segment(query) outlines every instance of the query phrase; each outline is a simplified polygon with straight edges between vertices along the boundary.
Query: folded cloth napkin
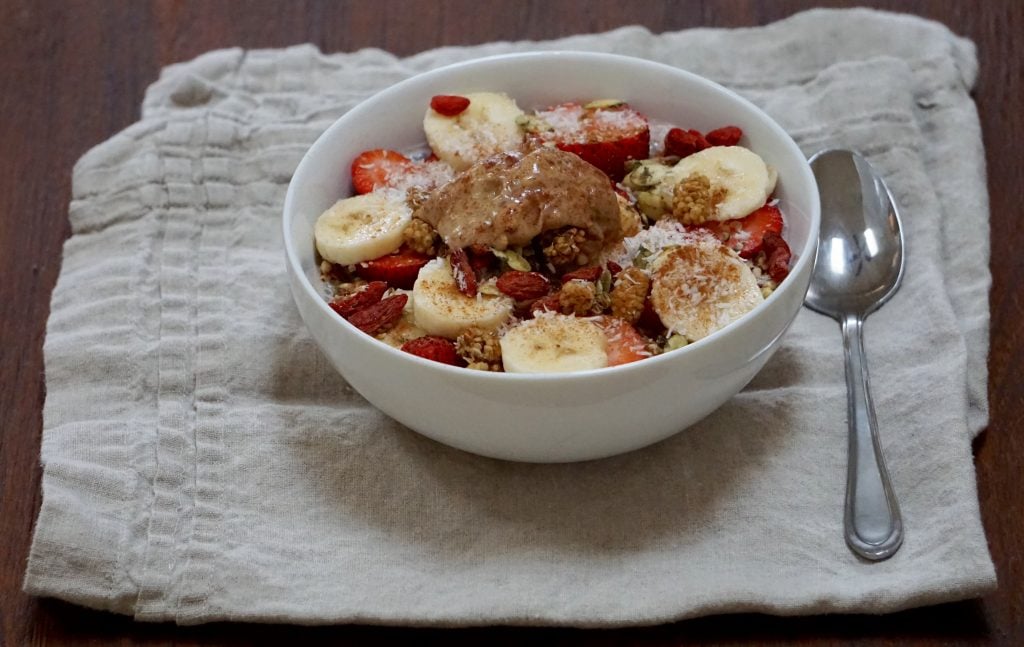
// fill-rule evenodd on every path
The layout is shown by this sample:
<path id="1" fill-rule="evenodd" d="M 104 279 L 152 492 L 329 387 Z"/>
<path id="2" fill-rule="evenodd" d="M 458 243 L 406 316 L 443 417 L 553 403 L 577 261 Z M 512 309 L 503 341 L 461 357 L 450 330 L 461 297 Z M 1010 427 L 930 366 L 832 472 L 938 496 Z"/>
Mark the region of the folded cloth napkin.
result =
<path id="1" fill-rule="evenodd" d="M 986 425 L 988 209 L 979 121 L 969 93 L 978 73 L 974 45 L 932 22 L 878 12 L 821 10 L 755 29 L 687 31 L 656 35 L 637 27 L 559 40 L 438 49 L 401 60 L 378 49 L 324 56 L 310 45 L 271 51 L 220 50 L 166 69 L 145 97 L 142 120 L 85 155 L 74 169 L 71 225 L 45 342 L 47 388 L 42 449 L 44 495 L 24 584 L 28 592 L 149 619 L 194 623 L 225 620 L 453 625 L 510 624 L 605 626 L 654 623 L 711 613 L 883 612 L 981 595 L 996 584 L 978 511 L 970 439 Z M 883 443 L 906 522 L 906 543 L 886 563 L 861 562 L 844 545 L 842 526 L 846 454 L 845 387 L 839 329 L 834 322 L 805 309 L 768 365 L 742 393 L 698 425 L 654 447 L 583 465 L 526 465 L 490 460 L 447 448 L 407 430 L 370 406 L 335 373 L 303 328 L 285 284 L 279 222 L 285 187 L 303 152 L 334 119 L 377 90 L 430 68 L 473 57 L 532 49 L 591 49 L 644 57 L 701 73 L 738 91 L 773 115 L 808 153 L 830 145 L 860 149 L 884 173 L 900 205 L 908 238 L 908 270 L 902 290 L 866 325 L 867 346 Z"/>

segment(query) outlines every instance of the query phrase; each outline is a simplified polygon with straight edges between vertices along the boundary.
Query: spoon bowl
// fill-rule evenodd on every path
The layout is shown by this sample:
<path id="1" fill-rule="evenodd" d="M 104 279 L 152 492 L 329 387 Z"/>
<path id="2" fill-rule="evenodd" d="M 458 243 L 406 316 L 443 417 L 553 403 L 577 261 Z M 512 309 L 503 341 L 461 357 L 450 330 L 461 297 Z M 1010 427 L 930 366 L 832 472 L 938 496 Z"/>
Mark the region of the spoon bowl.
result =
<path id="1" fill-rule="evenodd" d="M 863 157 L 848 150 L 825 150 L 811 157 L 810 163 L 820 190 L 822 214 L 817 254 L 805 303 L 810 308 L 839 322 L 842 331 L 848 396 L 849 452 L 844 526 L 847 544 L 855 553 L 868 560 L 884 560 L 896 552 L 902 543 L 903 529 L 899 508 L 882 455 L 874 409 L 870 393 L 863 337 L 864 319 L 891 298 L 900 285 L 904 273 L 905 261 L 902 229 L 896 204 L 884 181 Z"/>
<path id="2" fill-rule="evenodd" d="M 821 191 L 822 218 L 816 262 L 805 302 L 807 306 L 820 313 L 838 319 L 843 312 L 856 312 L 865 317 L 889 300 L 901 283 L 905 265 L 901 225 L 893 197 L 883 180 L 863 157 L 851 151 L 837 149 L 819 152 L 809 160 Z"/>

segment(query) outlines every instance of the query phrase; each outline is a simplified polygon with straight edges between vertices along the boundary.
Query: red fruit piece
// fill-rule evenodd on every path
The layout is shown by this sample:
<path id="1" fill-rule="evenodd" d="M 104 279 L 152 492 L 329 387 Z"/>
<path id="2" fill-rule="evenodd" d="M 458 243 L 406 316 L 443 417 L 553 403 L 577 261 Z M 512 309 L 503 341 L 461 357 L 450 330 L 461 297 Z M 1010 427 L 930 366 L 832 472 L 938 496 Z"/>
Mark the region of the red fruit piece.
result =
<path id="1" fill-rule="evenodd" d="M 391 328 L 401 317 L 408 298 L 407 294 L 396 294 L 355 312 L 347 318 L 349 322 L 367 334 L 373 335 Z"/>
<path id="2" fill-rule="evenodd" d="M 781 283 L 788 275 L 791 258 L 791 252 L 789 247 L 785 240 L 778 233 L 770 232 L 763 237 L 763 247 L 767 257 L 767 270 L 772 279 L 777 283 Z"/>
<path id="3" fill-rule="evenodd" d="M 705 136 L 706 141 L 712 146 L 733 146 L 737 145 L 742 137 L 743 132 L 739 127 L 733 126 L 726 126 L 708 132 Z"/>
<path id="4" fill-rule="evenodd" d="M 457 115 L 467 109 L 470 104 L 470 100 L 466 97 L 457 95 L 435 95 L 430 102 L 430 107 L 435 111 L 445 116 L 452 117 Z"/>
<path id="5" fill-rule="evenodd" d="M 598 281 L 602 273 L 603 268 L 599 266 L 589 266 L 574 270 L 565 274 L 561 278 L 562 285 L 572 280 Z"/>
<path id="6" fill-rule="evenodd" d="M 541 273 L 511 270 L 504 273 L 497 279 L 496 285 L 499 291 L 517 301 L 521 301 L 537 299 L 547 295 L 550 286 L 549 282 Z"/>
<path id="7" fill-rule="evenodd" d="M 682 158 L 710 147 L 709 143 L 699 131 L 693 130 L 686 131 L 679 128 L 671 128 L 666 135 L 664 145 L 666 155 L 675 156 Z"/>
<path id="8" fill-rule="evenodd" d="M 374 149 L 362 153 L 352 162 L 351 171 L 353 186 L 356 192 L 362 194 L 369 193 L 378 188 L 386 187 L 399 177 L 409 172 L 414 166 L 414 162 L 402 154 L 395 151 L 383 149 Z"/>
<path id="9" fill-rule="evenodd" d="M 467 256 L 472 267 L 477 274 L 484 272 L 490 265 L 494 257 L 490 249 L 484 245 L 472 244 L 467 249 Z"/>
<path id="10" fill-rule="evenodd" d="M 665 331 L 665 327 L 655 309 L 649 295 L 644 302 L 643 309 L 636 325 L 642 330 L 653 338 Z"/>
<path id="11" fill-rule="evenodd" d="M 419 270 L 430 261 L 432 257 L 403 247 L 395 253 L 357 264 L 355 268 L 355 273 L 366 280 L 386 282 L 389 286 L 402 289 L 411 289 L 418 275 Z"/>
<path id="12" fill-rule="evenodd" d="M 543 142 L 552 141 L 562 150 L 573 153 L 600 169 L 616 182 L 624 178 L 626 161 L 634 159 L 643 159 L 649 157 L 650 133 L 647 119 L 624 103 L 589 109 L 577 103 L 565 103 L 537 113 L 538 117 L 552 127 L 552 131 L 540 133 L 537 137 Z"/>
<path id="13" fill-rule="evenodd" d="M 458 248 L 450 250 L 449 257 L 449 261 L 455 281 L 459 291 L 463 294 L 470 297 L 475 297 L 477 293 L 478 285 L 477 277 L 473 268 L 464 249 Z"/>
<path id="14" fill-rule="evenodd" d="M 530 313 L 533 317 L 542 312 L 560 312 L 560 298 L 557 292 L 538 299 L 531 304 L 530 309 Z"/>
<path id="15" fill-rule="evenodd" d="M 617 263 L 610 260 L 606 262 L 606 267 L 609 271 L 613 279 L 621 272 L 623 268 Z"/>
<path id="16" fill-rule="evenodd" d="M 783 218 L 779 209 L 773 206 L 765 205 L 742 219 L 707 222 L 699 226 L 716 235 L 744 258 L 752 258 L 762 251 L 764 236 L 769 233 L 781 234 L 784 223 Z"/>
<path id="17" fill-rule="evenodd" d="M 328 305 L 343 318 L 347 318 L 357 311 L 380 301 L 387 288 L 386 283 L 379 281 L 374 281 L 369 283 L 361 290 L 349 295 L 332 300 Z"/>
<path id="18" fill-rule="evenodd" d="M 409 341 L 402 345 L 401 350 L 408 353 L 431 360 L 450 365 L 459 365 L 461 362 L 454 343 L 450 340 L 437 336 L 424 336 Z"/>
<path id="19" fill-rule="evenodd" d="M 607 341 L 607 348 L 608 366 L 614 366 L 644 359 L 653 355 L 647 348 L 648 340 L 629 323 L 616 317 L 602 316 L 594 320 L 604 333 Z"/>

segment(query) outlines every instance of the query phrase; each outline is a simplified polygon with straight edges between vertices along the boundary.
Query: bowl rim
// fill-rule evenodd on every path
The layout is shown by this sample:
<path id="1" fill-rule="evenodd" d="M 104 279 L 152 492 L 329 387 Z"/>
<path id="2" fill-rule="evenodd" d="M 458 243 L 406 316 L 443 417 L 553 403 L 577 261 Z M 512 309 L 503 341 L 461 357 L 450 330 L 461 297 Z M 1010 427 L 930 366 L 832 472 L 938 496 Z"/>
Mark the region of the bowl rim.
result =
<path id="1" fill-rule="evenodd" d="M 297 256 L 296 242 L 291 235 L 291 224 L 296 212 L 297 186 L 295 181 L 312 162 L 314 152 L 325 146 L 333 133 L 344 128 L 348 122 L 359 117 L 369 103 L 387 100 L 391 95 L 401 93 L 409 86 L 423 83 L 436 76 L 445 76 L 462 69 L 491 64 L 521 61 L 527 64 L 538 60 L 553 59 L 591 63 L 612 62 L 646 68 L 651 72 L 676 76 L 720 94 L 761 116 L 763 122 L 789 152 L 805 162 L 799 171 L 812 193 L 809 202 L 810 221 L 807 240 L 799 253 L 796 265 L 790 269 L 790 275 L 798 275 L 815 259 L 820 223 L 820 199 L 816 182 L 806 157 L 792 138 L 774 119 L 754 104 L 727 87 L 684 69 L 638 57 L 610 53 L 570 50 L 549 50 L 499 54 L 465 60 L 419 73 L 383 89 L 364 99 L 344 113 L 322 132 L 304 154 L 292 175 L 284 200 L 282 224 L 286 262 L 292 273 L 297 274 L 300 287 L 332 321 L 353 334 L 364 336 L 383 351 L 431 370 L 455 377 L 466 377 L 466 369 L 426 359 L 403 351 L 360 331 L 333 311 L 308 278 Z M 800 288 L 794 282 L 784 282 L 769 297 L 738 319 L 709 335 L 678 349 L 642 360 L 619 365 L 564 373 L 516 373 L 473 371 L 473 379 L 512 383 L 519 382 L 561 382 L 567 380 L 579 381 L 652 369 L 670 362 L 678 361 L 730 336 L 739 335 L 757 319 L 757 313 L 762 312 L 789 293 Z M 776 338 L 785 333 L 785 328 Z"/>

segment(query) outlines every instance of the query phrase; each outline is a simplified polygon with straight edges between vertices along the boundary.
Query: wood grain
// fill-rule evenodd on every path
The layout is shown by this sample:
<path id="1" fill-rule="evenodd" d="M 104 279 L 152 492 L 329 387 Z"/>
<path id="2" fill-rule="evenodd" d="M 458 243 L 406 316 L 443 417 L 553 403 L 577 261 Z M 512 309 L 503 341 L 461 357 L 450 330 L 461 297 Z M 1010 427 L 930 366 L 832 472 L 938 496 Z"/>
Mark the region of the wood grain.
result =
<path id="1" fill-rule="evenodd" d="M 665 645 L 694 641 L 719 643 L 857 645 L 1024 644 L 1024 490 L 1020 483 L 1024 450 L 1024 343 L 1022 298 L 1024 231 L 1019 225 L 1024 179 L 1017 149 L 1024 137 L 1022 82 L 1024 4 L 1013 0 L 971 3 L 954 0 L 873 2 L 867 4 L 937 19 L 978 44 L 982 72 L 975 94 L 984 130 L 991 197 L 992 263 L 990 380 L 991 424 L 975 445 L 983 516 L 1000 581 L 1000 589 L 982 600 L 939 606 L 881 617 L 848 616 L 781 618 L 753 615 L 706 618 L 657 627 L 608 631 L 496 628 L 446 631 L 364 627 L 307 628 L 217 625 L 188 628 L 134 623 L 129 619 L 26 596 L 20 589 L 32 526 L 39 505 L 41 413 L 44 396 L 42 342 L 52 289 L 59 271 L 62 242 L 68 234 L 67 213 L 72 165 L 85 151 L 136 120 L 145 87 L 156 78 L 161 67 L 222 46 L 277 47 L 311 41 L 328 53 L 375 46 L 403 55 L 442 45 L 480 43 L 500 39 L 543 39 L 640 23 L 657 32 L 699 26 L 731 27 L 764 24 L 813 5 L 844 6 L 863 3 L 790 0 L 728 0 L 720 2 L 520 1 L 487 6 L 477 0 L 430 2 L 383 0 L 347 3 L 307 0 L 289 2 L 71 1 L 0 1 L 0 308 L 0 645 L 123 645 L 278 644 L 290 639 L 337 644 L 508 644 Z"/>

